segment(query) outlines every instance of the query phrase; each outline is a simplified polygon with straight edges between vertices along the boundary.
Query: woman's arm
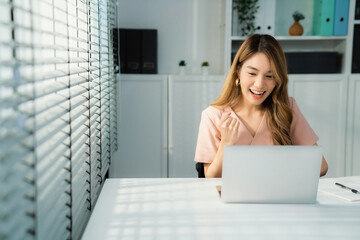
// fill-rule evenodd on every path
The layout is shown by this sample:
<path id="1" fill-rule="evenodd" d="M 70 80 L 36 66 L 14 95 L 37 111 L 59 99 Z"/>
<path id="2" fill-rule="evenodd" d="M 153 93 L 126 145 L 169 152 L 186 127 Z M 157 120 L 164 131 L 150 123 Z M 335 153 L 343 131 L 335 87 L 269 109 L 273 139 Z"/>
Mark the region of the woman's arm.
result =
<path id="1" fill-rule="evenodd" d="M 236 141 L 240 122 L 234 118 L 230 117 L 230 113 L 224 113 L 222 116 L 218 125 L 221 135 L 221 139 L 216 155 L 214 159 L 211 163 L 205 163 L 204 165 L 204 169 L 205 177 L 208 178 L 220 178 L 222 175 L 223 152 L 225 144 L 226 145 L 233 145 Z"/>
<path id="2" fill-rule="evenodd" d="M 322 161 L 321 166 L 320 177 L 326 175 L 326 174 L 328 170 L 328 165 L 323 155 L 322 157 Z M 316 144 L 315 142 L 314 146 L 318 146 L 317 142 Z"/>
<path id="3" fill-rule="evenodd" d="M 322 160 L 321 169 L 320 176 L 322 176 L 326 175 L 326 174 L 328 170 L 328 165 L 323 155 Z"/>
<path id="4" fill-rule="evenodd" d="M 221 178 L 222 176 L 222 172 L 223 154 L 224 146 L 225 146 L 221 141 L 216 155 L 214 159 L 211 163 L 204 163 L 204 169 L 205 177 L 208 178 Z"/>

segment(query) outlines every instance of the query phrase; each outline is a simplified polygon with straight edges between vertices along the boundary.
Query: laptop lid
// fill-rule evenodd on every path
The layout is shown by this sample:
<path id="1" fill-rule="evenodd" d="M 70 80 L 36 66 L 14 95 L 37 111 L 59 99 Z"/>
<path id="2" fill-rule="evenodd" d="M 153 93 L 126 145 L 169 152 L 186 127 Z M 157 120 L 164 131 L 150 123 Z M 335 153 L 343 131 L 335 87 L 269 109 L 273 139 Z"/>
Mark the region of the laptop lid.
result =
<path id="1" fill-rule="evenodd" d="M 264 203 L 315 203 L 316 199 L 322 156 L 322 148 L 317 146 L 244 146 L 234 145 L 236 146 L 225 146 L 223 156 L 221 198 L 225 202 Z"/>

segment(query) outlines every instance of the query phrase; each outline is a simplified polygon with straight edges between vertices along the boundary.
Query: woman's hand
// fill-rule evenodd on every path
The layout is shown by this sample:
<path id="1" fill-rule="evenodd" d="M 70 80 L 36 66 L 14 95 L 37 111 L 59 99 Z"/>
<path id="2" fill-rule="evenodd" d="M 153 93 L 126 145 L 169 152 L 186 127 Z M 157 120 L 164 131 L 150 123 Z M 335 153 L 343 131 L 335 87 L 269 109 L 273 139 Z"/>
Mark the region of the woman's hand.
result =
<path id="1" fill-rule="evenodd" d="M 222 177 L 222 171 L 223 153 L 225 145 L 234 145 L 236 142 L 238 136 L 238 132 L 240 121 L 234 118 L 230 117 L 230 113 L 223 113 L 219 122 L 217 125 L 220 131 L 221 137 L 220 144 L 218 148 L 217 153 L 214 159 L 211 163 L 205 163 L 204 166 L 205 175 L 207 178 Z"/>
<path id="2" fill-rule="evenodd" d="M 221 117 L 220 121 L 218 124 L 218 128 L 220 129 L 221 137 L 221 143 L 224 145 L 234 145 L 237 139 L 239 126 L 240 125 L 240 121 L 232 117 L 230 117 L 230 113 L 223 113 Z"/>

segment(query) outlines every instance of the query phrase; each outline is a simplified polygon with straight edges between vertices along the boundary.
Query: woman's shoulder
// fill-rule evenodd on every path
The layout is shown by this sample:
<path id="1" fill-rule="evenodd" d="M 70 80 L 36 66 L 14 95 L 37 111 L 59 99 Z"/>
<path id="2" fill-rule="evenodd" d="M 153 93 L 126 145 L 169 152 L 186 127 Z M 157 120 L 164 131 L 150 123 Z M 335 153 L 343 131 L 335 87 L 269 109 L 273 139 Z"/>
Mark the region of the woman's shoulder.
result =
<path id="1" fill-rule="evenodd" d="M 293 109 L 297 104 L 296 105 L 296 101 L 293 97 L 289 97 L 289 101 L 291 109 Z"/>
<path id="2" fill-rule="evenodd" d="M 205 115 L 211 119 L 212 119 L 216 120 L 221 118 L 221 117 L 224 112 L 228 112 L 232 110 L 228 107 L 222 108 L 209 105 L 206 109 L 203 110 L 202 114 Z"/>

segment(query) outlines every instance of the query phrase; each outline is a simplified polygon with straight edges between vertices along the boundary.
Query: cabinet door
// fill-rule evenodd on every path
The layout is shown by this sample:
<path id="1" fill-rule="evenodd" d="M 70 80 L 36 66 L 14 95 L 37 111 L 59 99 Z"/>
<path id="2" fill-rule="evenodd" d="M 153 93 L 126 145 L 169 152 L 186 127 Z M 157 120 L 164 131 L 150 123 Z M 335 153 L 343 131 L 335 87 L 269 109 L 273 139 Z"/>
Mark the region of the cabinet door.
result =
<path id="1" fill-rule="evenodd" d="M 119 130 L 119 146 L 116 159 L 112 162 L 116 171 L 111 174 L 115 177 L 167 177 L 167 76 L 161 75 L 127 75 L 125 74 L 120 76 L 121 80 L 120 85 L 118 108 L 119 113 L 119 122 L 118 126 Z"/>
<path id="2" fill-rule="evenodd" d="M 199 76 L 170 76 L 169 79 L 169 177 L 197 177 L 197 173 L 195 167 L 194 157 L 197 140 L 199 125 L 201 116 L 201 112 L 213 102 L 214 102 L 219 95 L 222 86 L 226 76 L 209 76 L 205 77 Z"/>
<path id="3" fill-rule="evenodd" d="M 360 115 L 360 75 L 356 74 L 351 76 L 349 86 L 348 111 L 347 147 L 346 151 L 347 155 L 346 160 L 347 158 L 346 165 L 346 175 L 360 175 Z"/>
<path id="4" fill-rule="evenodd" d="M 315 132 L 319 137 L 318 145 L 323 146 L 324 156 L 328 163 L 329 168 L 326 177 L 333 177 L 344 176 L 345 172 L 345 142 L 346 120 L 346 101 L 347 79 L 346 75 L 336 74 L 326 75 L 290 75 L 289 94 L 295 98 L 300 109 L 303 114 Z"/>

